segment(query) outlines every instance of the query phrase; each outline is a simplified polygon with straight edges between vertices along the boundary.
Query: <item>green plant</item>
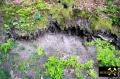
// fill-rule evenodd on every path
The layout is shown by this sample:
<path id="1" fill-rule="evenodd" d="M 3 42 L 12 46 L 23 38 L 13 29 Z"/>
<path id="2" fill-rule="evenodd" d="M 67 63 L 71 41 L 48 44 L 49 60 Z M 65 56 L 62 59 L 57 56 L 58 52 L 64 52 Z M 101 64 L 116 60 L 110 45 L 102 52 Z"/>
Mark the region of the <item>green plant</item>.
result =
<path id="1" fill-rule="evenodd" d="M 43 55 L 44 52 L 43 48 L 39 48 L 38 47 L 37 52 L 39 56 Z"/>
<path id="2" fill-rule="evenodd" d="M 113 0 L 106 0 L 107 6 L 108 7 L 102 7 L 97 9 L 98 12 L 103 12 L 110 15 L 111 21 L 112 19 L 112 24 L 115 25 L 119 25 L 120 27 L 120 20 L 119 15 L 120 9 L 115 3 Z"/>
<path id="3" fill-rule="evenodd" d="M 97 53 L 98 51 L 97 59 L 100 63 L 101 62 L 102 65 L 105 66 L 103 65 L 107 66 L 111 66 L 109 65 L 116 66 L 116 63 L 120 63 L 115 61 L 117 60 L 114 59 L 116 59 L 115 55 L 115 51 L 116 51 L 115 47 L 109 43 L 105 41 L 103 41 L 99 39 L 97 39 L 96 42 L 97 42 L 96 47 L 97 45 Z"/>
<path id="4" fill-rule="evenodd" d="M 0 47 L 0 57 L 1 61 L 0 59 L 0 64 L 1 64 L 5 63 L 8 59 L 9 58 L 9 54 L 10 50 L 14 47 L 14 43 L 15 44 L 13 39 L 11 38 L 12 39 L 8 39 L 7 42 L 2 44 L 1 42 Z"/>
<path id="5" fill-rule="evenodd" d="M 64 61 L 61 59 L 57 59 L 54 57 L 50 57 L 46 63 L 45 64 L 46 69 L 45 74 L 47 75 L 48 79 L 61 79 L 62 75 L 63 75 L 64 65 Z"/>
<path id="6" fill-rule="evenodd" d="M 10 73 L 6 70 L 2 68 L 0 68 L 0 79 L 11 79 Z"/>
<path id="7" fill-rule="evenodd" d="M 35 74 L 35 78 L 38 79 L 36 78 L 41 78 L 43 74 L 42 73 L 40 70 L 36 70 Z"/>
<path id="8" fill-rule="evenodd" d="M 110 18 L 98 17 L 97 18 L 93 18 L 89 19 L 91 20 L 91 27 L 96 30 L 104 29 L 111 30 L 112 26 L 112 22 Z"/>
<path id="9" fill-rule="evenodd" d="M 51 15 L 52 13 L 52 18 L 58 22 L 61 26 L 61 29 L 63 29 L 65 25 L 65 21 L 69 20 L 69 18 L 70 20 L 73 14 L 73 10 L 72 7 L 74 3 L 74 0 L 61 0 L 61 2 L 60 3 L 56 3 L 56 4 L 51 6 L 50 13 Z M 67 7 L 64 7 L 65 4 Z"/>
<path id="10" fill-rule="evenodd" d="M 72 68 L 76 67 L 77 59 L 75 56 L 70 56 L 65 62 L 65 66 L 68 67 L 72 67 Z"/>
<path id="11" fill-rule="evenodd" d="M 67 6 L 68 7 L 72 7 L 74 3 L 74 0 L 61 0 L 61 2 L 62 4 Z"/>
<path id="12" fill-rule="evenodd" d="M 20 62 L 20 63 L 16 65 L 16 67 L 20 72 L 25 73 L 26 73 L 27 69 L 28 71 L 29 64 L 30 63 L 28 63 L 24 61 L 25 62 Z"/>
<path id="13" fill-rule="evenodd" d="M 96 71 L 95 73 L 94 69 L 90 69 L 90 71 L 89 75 L 94 78 L 97 78 Z"/>
<path id="14" fill-rule="evenodd" d="M 85 63 L 86 64 L 81 64 L 77 63 L 77 60 L 75 56 L 71 56 L 69 57 L 65 60 L 64 60 L 60 58 L 50 57 L 46 63 L 45 64 L 46 72 L 45 70 L 45 75 L 46 75 L 48 79 L 61 79 L 63 75 L 64 69 L 67 68 L 71 68 L 75 69 L 75 73 L 73 74 L 75 74 L 77 78 L 83 79 L 86 77 L 84 76 L 90 73 L 88 72 L 91 72 L 90 76 L 94 78 L 96 78 L 95 72 L 92 70 L 88 70 L 91 69 L 93 65 L 93 61 L 91 60 Z M 83 70 L 85 70 L 83 74 L 81 71 Z"/>
<path id="15" fill-rule="evenodd" d="M 1 53 L 7 54 L 8 52 L 9 54 L 10 49 L 13 47 L 14 41 L 13 39 L 8 39 L 6 43 L 2 44 L 0 44 L 0 49 Z"/>
<path id="16" fill-rule="evenodd" d="M 75 69 L 75 73 L 74 73 L 77 78 L 81 79 L 85 79 L 85 76 L 88 75 L 93 78 L 96 79 L 97 77 L 96 73 L 92 67 L 93 67 L 93 61 L 91 60 L 89 61 L 87 61 L 87 62 L 83 64 L 78 64 L 77 62 Z M 92 70 L 92 71 L 91 72 L 91 70 Z"/>
<path id="17" fill-rule="evenodd" d="M 36 29 L 41 28 L 39 29 L 45 28 L 46 25 L 48 21 L 47 19 L 48 17 L 48 12 L 47 14 L 46 9 L 50 9 L 50 8 L 49 4 L 46 3 L 42 0 L 36 0 L 36 3 L 32 2 L 28 3 L 26 2 L 29 2 L 25 0 L 25 2 L 24 0 L 22 4 L 21 5 L 23 6 L 18 5 L 6 4 L 1 7 L 0 8 L 2 10 L 0 10 L 4 17 L 4 28 L 5 32 L 7 30 L 9 30 L 10 26 L 9 22 L 13 21 L 12 22 L 12 24 L 17 30 L 17 34 L 20 35 L 27 35 L 31 36 L 29 35 L 34 32 Z M 23 5 L 27 3 L 29 5 L 25 6 L 26 5 Z M 38 16 L 39 15 L 41 16 Z"/>
<path id="18" fill-rule="evenodd" d="M 94 12 L 92 13 L 86 10 L 73 9 L 73 13 L 75 17 L 81 17 L 89 19 L 91 16 L 92 14 L 93 16 Z"/>
<path id="19" fill-rule="evenodd" d="M 97 50 L 97 59 L 99 63 L 99 66 L 120 66 L 120 57 L 117 57 L 116 55 L 118 52 L 119 51 L 115 49 L 115 46 L 111 45 L 109 42 L 101 40 L 102 39 L 96 39 L 94 43 L 91 44 L 93 45 L 94 44 L 96 46 Z M 92 42 L 93 42 L 93 41 L 92 40 Z"/>
<path id="20" fill-rule="evenodd" d="M 84 76 L 84 75 L 80 70 L 76 68 L 75 72 L 75 76 L 80 79 L 85 79 Z"/>
<path id="21" fill-rule="evenodd" d="M 93 41 L 90 42 L 86 41 L 85 40 L 84 45 L 89 46 L 94 46 L 95 44 L 95 42 Z"/>

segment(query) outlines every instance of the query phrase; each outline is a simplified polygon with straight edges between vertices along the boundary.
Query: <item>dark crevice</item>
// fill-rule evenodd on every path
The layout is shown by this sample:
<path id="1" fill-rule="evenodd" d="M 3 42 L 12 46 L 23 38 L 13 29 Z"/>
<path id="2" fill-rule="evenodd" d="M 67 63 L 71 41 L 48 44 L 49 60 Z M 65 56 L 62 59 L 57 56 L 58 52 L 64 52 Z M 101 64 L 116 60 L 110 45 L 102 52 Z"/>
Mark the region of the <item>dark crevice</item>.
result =
<path id="1" fill-rule="evenodd" d="M 113 41 L 111 43 L 115 45 L 119 50 L 120 48 L 120 37 L 117 37 L 114 33 L 113 35 L 110 31 L 102 30 L 92 31 L 93 33 L 88 32 L 88 30 L 84 28 L 85 29 L 80 29 L 80 26 L 75 26 L 77 27 L 72 26 L 67 28 L 65 26 L 64 30 L 61 29 L 59 24 L 55 21 L 51 21 L 48 26 L 48 28 L 44 29 L 39 29 L 33 33 L 29 35 L 23 36 L 17 35 L 17 32 L 16 34 L 14 30 L 16 29 L 11 29 L 10 32 L 6 33 L 6 36 L 4 40 L 2 41 L 6 42 L 8 40 L 6 39 L 13 38 L 16 40 L 35 40 L 39 37 L 44 35 L 44 34 L 48 32 L 49 33 L 61 33 L 70 35 L 79 36 L 83 38 L 87 41 L 91 41 L 93 39 L 92 36 L 96 37 L 100 37 L 97 35 L 102 35 L 109 38 L 109 37 L 113 39 Z"/>
<path id="2" fill-rule="evenodd" d="M 67 4 L 63 4 L 64 9 L 65 8 L 68 8 Z"/>

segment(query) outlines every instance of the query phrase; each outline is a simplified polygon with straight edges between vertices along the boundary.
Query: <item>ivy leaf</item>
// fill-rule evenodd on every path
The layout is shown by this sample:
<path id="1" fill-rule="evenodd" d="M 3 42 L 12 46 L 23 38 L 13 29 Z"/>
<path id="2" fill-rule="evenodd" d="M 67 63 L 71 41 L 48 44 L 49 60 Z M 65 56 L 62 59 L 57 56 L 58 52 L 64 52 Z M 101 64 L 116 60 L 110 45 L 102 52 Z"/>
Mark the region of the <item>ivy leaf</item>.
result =
<path id="1" fill-rule="evenodd" d="M 41 56 L 42 56 L 44 52 L 43 48 L 38 48 L 37 51 L 38 55 Z"/>

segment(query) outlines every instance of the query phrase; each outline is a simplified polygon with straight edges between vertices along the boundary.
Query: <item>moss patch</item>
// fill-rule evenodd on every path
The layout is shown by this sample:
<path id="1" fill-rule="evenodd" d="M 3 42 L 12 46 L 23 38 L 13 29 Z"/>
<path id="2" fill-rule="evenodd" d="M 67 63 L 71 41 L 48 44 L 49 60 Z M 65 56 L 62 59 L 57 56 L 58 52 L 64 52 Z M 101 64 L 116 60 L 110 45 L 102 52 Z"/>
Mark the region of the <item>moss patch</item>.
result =
<path id="1" fill-rule="evenodd" d="M 100 17 L 96 18 L 91 18 L 91 27 L 96 30 L 105 29 L 107 30 L 111 30 L 112 26 L 112 20 L 109 18 Z"/>

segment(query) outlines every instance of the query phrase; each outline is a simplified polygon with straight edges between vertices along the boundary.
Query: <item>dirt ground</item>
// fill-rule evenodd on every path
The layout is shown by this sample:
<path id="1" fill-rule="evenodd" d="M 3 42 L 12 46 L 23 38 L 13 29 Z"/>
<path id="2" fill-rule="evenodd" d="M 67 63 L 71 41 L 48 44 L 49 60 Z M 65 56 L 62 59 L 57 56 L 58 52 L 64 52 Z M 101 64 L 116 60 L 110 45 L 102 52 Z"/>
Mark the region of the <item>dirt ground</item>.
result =
<path id="1" fill-rule="evenodd" d="M 95 64 L 97 62 L 96 59 L 96 48 L 93 46 L 87 46 L 87 47 L 83 45 L 82 41 L 83 40 L 78 37 L 74 36 L 63 35 L 61 34 L 46 34 L 42 37 L 39 37 L 37 40 L 33 41 L 17 41 L 17 47 L 12 50 L 12 51 L 10 52 L 15 54 L 15 53 L 19 55 L 17 58 L 18 59 L 12 59 L 16 61 L 15 62 L 14 64 L 22 63 L 20 62 L 24 61 L 29 62 L 34 65 L 38 65 L 36 66 L 36 70 L 37 68 L 44 70 L 44 66 L 43 66 L 45 62 L 47 59 L 48 58 L 52 56 L 59 57 L 65 59 L 70 56 L 74 56 L 73 55 L 77 57 L 78 64 L 79 63 L 84 63 L 91 59 L 93 59 Z M 39 58 L 36 60 L 32 60 L 31 57 L 33 54 L 36 54 L 36 51 L 38 47 L 43 48 L 44 50 L 44 55 L 43 57 L 39 59 Z M 65 79 L 76 79 L 73 75 L 72 73 L 68 73 L 68 70 L 64 70 Z M 36 71 L 32 69 L 34 68 L 31 68 L 26 71 L 29 76 L 33 78 L 30 79 L 36 79 L 34 74 L 35 72 Z M 15 73 L 15 70 L 13 70 L 14 76 L 17 75 L 15 79 L 17 79 L 23 76 L 23 75 L 20 74 L 20 72 Z M 98 68 L 94 67 L 95 70 L 98 74 Z M 98 77 L 97 79 L 108 79 L 106 78 Z M 75 71 L 73 70 L 71 69 L 71 71 Z M 85 79 L 89 79 L 91 78 L 87 78 Z"/>

